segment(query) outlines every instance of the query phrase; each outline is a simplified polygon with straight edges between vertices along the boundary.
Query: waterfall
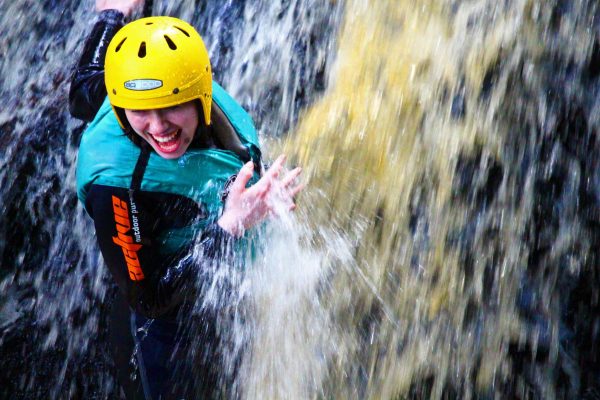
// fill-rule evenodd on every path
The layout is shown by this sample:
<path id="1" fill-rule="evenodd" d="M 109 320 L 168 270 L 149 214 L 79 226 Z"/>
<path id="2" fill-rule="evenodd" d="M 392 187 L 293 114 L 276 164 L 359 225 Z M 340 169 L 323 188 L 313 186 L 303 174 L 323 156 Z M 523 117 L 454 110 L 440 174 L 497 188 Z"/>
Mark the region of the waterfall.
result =
<path id="1" fill-rule="evenodd" d="M 600 72 L 599 9 L 595 1 L 471 0 L 386 0 L 154 1 L 153 14 L 176 16 L 191 22 L 205 39 L 213 65 L 214 77 L 251 113 L 259 130 L 267 161 L 284 150 L 293 165 L 303 166 L 307 189 L 298 197 L 298 209 L 270 223 L 259 234 L 260 243 L 243 271 L 224 268 L 218 278 L 234 284 L 230 296 L 198 299 L 198 308 L 220 298 L 213 306 L 226 310 L 231 363 L 238 368 L 231 397 L 250 399 L 513 399 L 598 398 L 600 394 L 599 307 L 600 145 L 598 141 Z M 116 291 L 96 245 L 93 226 L 75 195 L 75 168 L 79 138 L 86 125 L 70 117 L 67 104 L 69 79 L 94 20 L 93 2 L 17 1 L 0 3 L 0 277 L 0 358 L 3 362 L 1 398 L 119 398 L 119 388 L 107 337 L 108 310 Z"/>

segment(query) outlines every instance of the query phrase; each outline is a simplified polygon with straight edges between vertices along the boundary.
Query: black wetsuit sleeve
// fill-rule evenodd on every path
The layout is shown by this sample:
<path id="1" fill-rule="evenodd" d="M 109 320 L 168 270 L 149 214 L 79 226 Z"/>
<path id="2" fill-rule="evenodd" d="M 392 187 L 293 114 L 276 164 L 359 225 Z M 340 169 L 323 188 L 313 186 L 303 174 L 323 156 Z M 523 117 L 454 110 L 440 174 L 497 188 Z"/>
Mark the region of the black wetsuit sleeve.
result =
<path id="1" fill-rule="evenodd" d="M 107 48 L 113 36 L 124 24 L 124 15 L 116 10 L 105 10 L 100 13 L 99 17 L 86 41 L 82 55 L 72 76 L 69 94 L 69 110 L 73 117 L 87 121 L 92 121 L 107 95 L 104 82 L 104 64 Z"/>
<path id="2" fill-rule="evenodd" d="M 233 238 L 215 223 L 210 224 L 203 232 L 201 240 L 202 248 L 200 261 L 197 254 L 191 255 L 191 248 L 184 248 L 176 254 L 163 255 L 157 250 L 165 244 L 160 242 L 159 234 L 165 227 L 165 222 L 177 224 L 172 214 L 155 207 L 156 198 L 145 196 L 143 192 L 132 193 L 131 190 L 100 185 L 92 185 L 86 200 L 86 208 L 94 222 L 98 243 L 105 262 L 119 288 L 133 309 L 149 318 L 173 316 L 180 306 L 188 300 L 193 300 L 210 268 L 211 262 L 220 261 L 233 255 L 231 250 Z M 181 210 L 182 205 L 178 204 L 175 208 Z"/>

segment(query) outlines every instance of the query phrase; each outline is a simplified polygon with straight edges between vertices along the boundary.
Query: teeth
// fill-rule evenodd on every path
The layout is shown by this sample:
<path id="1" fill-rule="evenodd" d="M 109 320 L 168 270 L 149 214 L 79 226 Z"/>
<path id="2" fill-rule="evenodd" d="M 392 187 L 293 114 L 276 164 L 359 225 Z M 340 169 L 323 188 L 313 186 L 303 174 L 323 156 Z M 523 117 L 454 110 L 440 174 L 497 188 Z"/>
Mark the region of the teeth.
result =
<path id="1" fill-rule="evenodd" d="M 153 137 L 157 142 L 164 143 L 168 142 L 174 139 L 177 135 L 179 131 L 177 131 L 179 130 L 175 131 L 171 134 L 167 136 L 154 136 L 153 134 Z"/>

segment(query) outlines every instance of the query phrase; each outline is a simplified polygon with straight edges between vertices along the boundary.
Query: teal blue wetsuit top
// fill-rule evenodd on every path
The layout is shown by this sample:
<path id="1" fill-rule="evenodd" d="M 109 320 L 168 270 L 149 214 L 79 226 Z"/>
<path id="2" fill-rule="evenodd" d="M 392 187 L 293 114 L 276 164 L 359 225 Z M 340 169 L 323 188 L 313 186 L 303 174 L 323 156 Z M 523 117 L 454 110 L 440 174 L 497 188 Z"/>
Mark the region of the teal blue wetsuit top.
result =
<path id="1" fill-rule="evenodd" d="M 208 238 L 205 254 L 213 258 L 219 247 L 223 246 L 228 236 L 215 222 L 222 208 L 227 183 L 232 181 L 245 161 L 233 151 L 215 148 L 189 148 L 183 156 L 175 160 L 164 159 L 150 149 L 149 145 L 138 146 L 131 141 L 120 127 L 110 104 L 105 100 L 95 117 L 82 136 L 77 165 L 77 195 L 94 221 L 98 242 L 105 261 L 115 280 L 133 308 L 148 316 L 159 316 L 171 313 L 190 291 L 184 288 L 193 286 L 188 280 L 197 276 L 202 265 L 197 262 L 183 263 L 196 239 Z M 213 83 L 213 103 L 223 112 L 248 155 L 256 164 L 260 164 L 260 150 L 256 131 L 251 118 L 218 84 Z"/>

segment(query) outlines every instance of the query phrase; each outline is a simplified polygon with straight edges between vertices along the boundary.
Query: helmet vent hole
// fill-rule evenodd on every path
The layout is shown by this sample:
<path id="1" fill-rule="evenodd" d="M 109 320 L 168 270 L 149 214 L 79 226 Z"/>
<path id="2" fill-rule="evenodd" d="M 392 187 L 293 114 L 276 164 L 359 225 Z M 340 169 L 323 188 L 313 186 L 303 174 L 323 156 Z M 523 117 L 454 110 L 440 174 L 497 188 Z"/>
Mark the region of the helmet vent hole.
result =
<path id="1" fill-rule="evenodd" d="M 122 39 L 118 44 L 115 49 L 115 52 L 118 52 L 121 48 L 124 42 L 126 41 L 127 37 L 126 37 Z"/>
<path id="2" fill-rule="evenodd" d="M 168 37 L 170 36 L 164 35 L 164 37 L 168 45 L 171 50 L 176 50 L 177 48 L 177 47 L 173 41 Z"/>
<path id="3" fill-rule="evenodd" d="M 185 30 L 177 26 L 175 26 L 175 28 L 182 32 L 182 33 L 188 37 L 190 37 L 189 33 Z"/>
<path id="4" fill-rule="evenodd" d="M 146 55 L 146 43 L 144 42 L 143 41 L 140 45 L 138 53 L 138 57 L 140 58 L 144 58 Z"/>
<path id="5" fill-rule="evenodd" d="M 151 25 L 154 23 L 152 22 L 148 22 L 144 25 Z"/>

